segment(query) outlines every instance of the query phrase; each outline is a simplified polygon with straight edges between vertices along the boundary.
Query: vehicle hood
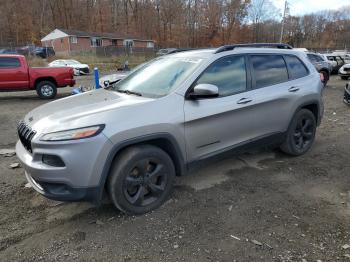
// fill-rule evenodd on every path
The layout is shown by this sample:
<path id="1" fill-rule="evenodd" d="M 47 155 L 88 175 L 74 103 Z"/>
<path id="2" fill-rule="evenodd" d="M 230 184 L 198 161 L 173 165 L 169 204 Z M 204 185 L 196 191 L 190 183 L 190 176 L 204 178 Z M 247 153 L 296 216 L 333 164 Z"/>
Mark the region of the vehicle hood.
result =
<path id="1" fill-rule="evenodd" d="M 346 64 L 342 66 L 343 69 L 347 68 L 348 70 L 350 67 L 350 63 L 348 64 Z"/>
<path id="2" fill-rule="evenodd" d="M 49 67 L 53 67 L 62 68 L 66 67 L 69 68 L 75 68 L 77 69 L 82 68 L 86 68 L 90 67 L 86 64 L 80 64 L 64 65 L 57 65 L 49 64 Z"/>
<path id="3" fill-rule="evenodd" d="M 78 68 L 87 68 L 90 67 L 86 64 L 71 64 L 73 65 L 69 64 L 68 63 L 67 67 Z"/>
<path id="4" fill-rule="evenodd" d="M 38 133 L 45 133 L 82 127 L 100 124 L 104 124 L 104 117 L 112 110 L 117 110 L 122 108 L 131 107 L 136 105 L 153 101 L 153 99 L 129 95 L 103 89 L 99 89 L 57 100 L 43 105 L 33 110 L 26 115 L 24 121 L 34 130 Z"/>

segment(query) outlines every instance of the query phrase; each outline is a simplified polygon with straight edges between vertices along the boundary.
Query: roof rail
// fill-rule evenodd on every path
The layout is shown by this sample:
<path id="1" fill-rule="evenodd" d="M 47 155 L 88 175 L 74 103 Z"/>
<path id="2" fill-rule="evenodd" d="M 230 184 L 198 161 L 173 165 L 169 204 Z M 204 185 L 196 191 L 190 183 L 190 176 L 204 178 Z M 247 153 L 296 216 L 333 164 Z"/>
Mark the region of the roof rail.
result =
<path id="1" fill-rule="evenodd" d="M 247 47 L 256 48 L 269 48 L 288 49 L 293 49 L 293 47 L 292 46 L 288 44 L 278 43 L 251 43 L 249 44 L 243 44 L 225 45 L 220 47 L 215 51 L 215 55 L 217 53 L 234 50 L 236 48 L 243 48 Z"/>

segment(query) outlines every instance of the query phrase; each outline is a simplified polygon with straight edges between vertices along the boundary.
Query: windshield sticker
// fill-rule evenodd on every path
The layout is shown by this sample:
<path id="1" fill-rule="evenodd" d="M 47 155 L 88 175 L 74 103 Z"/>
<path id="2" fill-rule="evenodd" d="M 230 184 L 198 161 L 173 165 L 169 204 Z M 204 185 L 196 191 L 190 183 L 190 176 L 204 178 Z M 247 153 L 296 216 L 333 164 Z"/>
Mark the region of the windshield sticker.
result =
<path id="1" fill-rule="evenodd" d="M 195 58 L 180 58 L 179 61 L 184 62 L 197 64 L 201 62 L 202 60 L 203 59 Z"/>

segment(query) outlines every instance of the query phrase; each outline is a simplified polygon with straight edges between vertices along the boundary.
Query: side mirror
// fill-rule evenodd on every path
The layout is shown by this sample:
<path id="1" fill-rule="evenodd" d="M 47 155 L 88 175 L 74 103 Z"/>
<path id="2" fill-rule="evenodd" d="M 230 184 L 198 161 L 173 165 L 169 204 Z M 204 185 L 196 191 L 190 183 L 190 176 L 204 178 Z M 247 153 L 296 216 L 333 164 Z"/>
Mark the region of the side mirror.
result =
<path id="1" fill-rule="evenodd" d="M 195 86 L 193 90 L 189 95 L 190 98 L 192 99 L 205 98 L 209 98 L 218 97 L 219 93 L 218 88 L 216 85 L 208 84 L 199 84 Z"/>

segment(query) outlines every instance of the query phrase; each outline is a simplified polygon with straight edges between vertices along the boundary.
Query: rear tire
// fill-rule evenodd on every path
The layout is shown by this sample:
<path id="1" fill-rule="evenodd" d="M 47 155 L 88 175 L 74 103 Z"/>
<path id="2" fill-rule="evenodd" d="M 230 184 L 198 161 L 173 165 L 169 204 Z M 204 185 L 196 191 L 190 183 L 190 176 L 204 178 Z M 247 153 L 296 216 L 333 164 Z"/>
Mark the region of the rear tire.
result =
<path id="1" fill-rule="evenodd" d="M 36 91 L 38 95 L 41 99 L 52 99 L 56 96 L 57 92 L 57 88 L 56 84 L 51 81 L 40 81 L 36 86 Z"/>
<path id="2" fill-rule="evenodd" d="M 149 145 L 139 145 L 130 147 L 126 149 L 119 155 L 114 160 L 107 182 L 107 188 L 110 198 L 116 207 L 125 213 L 135 215 L 143 214 L 151 211 L 162 205 L 168 198 L 172 191 L 175 174 L 174 164 L 168 154 L 161 149 L 157 147 Z"/>
<path id="3" fill-rule="evenodd" d="M 289 155 L 295 156 L 299 156 L 305 154 L 311 147 L 314 141 L 316 132 L 316 120 L 314 114 L 310 110 L 306 109 L 302 109 L 296 113 L 292 120 L 288 129 L 285 142 L 280 147 L 283 152 Z"/>

